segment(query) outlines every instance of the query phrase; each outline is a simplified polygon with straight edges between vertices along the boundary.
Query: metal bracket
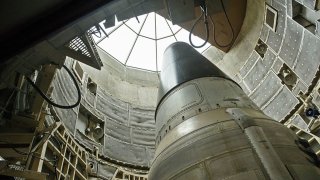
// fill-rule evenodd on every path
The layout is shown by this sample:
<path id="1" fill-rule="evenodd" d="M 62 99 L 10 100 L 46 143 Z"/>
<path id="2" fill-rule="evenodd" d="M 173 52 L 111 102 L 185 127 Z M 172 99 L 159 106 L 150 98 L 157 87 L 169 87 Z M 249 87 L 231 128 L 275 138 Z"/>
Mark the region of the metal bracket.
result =
<path id="1" fill-rule="evenodd" d="M 249 127 L 254 126 L 259 126 L 256 123 L 255 119 L 260 118 L 269 118 L 263 116 L 251 113 L 239 108 L 230 108 L 226 109 L 226 112 L 232 116 L 237 123 L 238 123 L 242 130 L 243 130 Z"/>

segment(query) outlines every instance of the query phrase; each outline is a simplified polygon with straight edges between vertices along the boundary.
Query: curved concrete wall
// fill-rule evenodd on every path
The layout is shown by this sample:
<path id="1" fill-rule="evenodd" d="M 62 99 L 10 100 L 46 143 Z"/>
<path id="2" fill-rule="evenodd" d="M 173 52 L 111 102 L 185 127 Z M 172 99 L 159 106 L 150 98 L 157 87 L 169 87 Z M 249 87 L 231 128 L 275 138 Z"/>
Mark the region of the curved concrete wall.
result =
<path id="1" fill-rule="evenodd" d="M 124 165 L 142 167 L 149 167 L 153 158 L 155 146 L 155 126 L 154 115 L 155 107 L 141 103 L 137 104 L 121 100 L 113 95 L 112 95 L 99 84 L 97 90 L 96 94 L 91 93 L 87 88 L 88 75 L 85 75 L 84 80 L 81 84 L 82 99 L 80 107 L 69 109 L 52 108 L 53 113 L 59 120 L 63 122 L 69 131 L 75 138 L 75 139 L 87 149 L 92 152 L 98 151 L 98 154 L 108 160 Z M 53 84 L 53 90 L 52 97 L 54 101 L 60 104 L 70 104 L 76 101 L 76 95 L 75 88 L 72 81 L 64 69 L 57 72 Z M 98 121 L 104 132 L 103 137 L 99 138 L 91 137 L 87 131 L 91 123 L 97 123 Z M 70 69 L 72 68 L 73 60 L 67 59 L 66 64 Z"/>
<path id="2" fill-rule="evenodd" d="M 220 68 L 240 84 L 244 90 L 255 103 L 269 116 L 283 123 L 292 123 L 297 125 L 303 129 L 307 129 L 307 124 L 312 118 L 305 117 L 304 112 L 305 108 L 312 106 L 320 107 L 319 101 L 320 97 L 318 91 L 319 85 L 318 81 L 319 77 L 318 73 L 320 61 L 320 39 L 311 30 L 304 27 L 293 18 L 294 14 L 293 9 L 297 4 L 290 0 L 285 1 L 281 0 L 248 0 L 247 9 L 247 14 L 240 34 L 232 50 L 224 56 L 222 60 L 217 63 Z M 264 24 L 265 7 L 267 3 L 278 12 L 277 25 L 275 33 Z M 296 84 L 290 85 L 285 83 L 281 74 L 283 69 L 287 69 L 297 77 Z M 264 56 L 260 56 L 255 49 L 259 39 L 261 42 L 266 44 L 268 48 Z M 309 8 L 309 11 L 316 11 L 315 1 L 312 1 L 314 6 L 310 7 L 310 1 L 304 1 L 299 5 L 303 8 Z M 315 130 L 315 134 L 320 133 Z"/>
<path id="3" fill-rule="evenodd" d="M 135 104 L 142 106 L 150 107 L 156 107 L 157 93 L 159 81 L 158 74 L 155 72 L 147 71 L 126 67 L 102 50 L 98 48 L 98 51 L 104 66 L 103 66 L 101 71 L 95 69 L 87 65 L 81 64 L 81 66 L 91 79 L 95 82 L 103 89 L 104 89 L 113 96 L 127 102 Z"/>
<path id="4" fill-rule="evenodd" d="M 301 129 L 306 129 L 310 119 L 304 116 L 304 109 L 311 105 L 320 107 L 320 96 L 318 90 L 320 86 L 318 82 L 319 77 L 320 51 L 320 41 L 318 37 L 292 19 L 293 7 L 292 0 L 266 0 L 278 13 L 278 23 L 276 33 L 264 25 L 265 0 L 248 0 L 247 12 L 242 29 L 232 49 L 228 53 L 224 53 L 212 47 L 203 54 L 242 86 L 247 95 L 269 116 L 279 121 L 298 125 Z M 150 72 L 127 68 L 99 49 L 104 66 L 102 70 L 98 71 L 85 65 L 81 65 L 88 77 L 98 84 L 97 96 L 93 96 L 88 93 L 84 84 L 83 95 L 83 106 L 94 114 L 104 122 L 105 135 L 100 147 L 102 154 L 115 160 L 143 166 L 147 166 L 153 155 L 154 143 L 150 137 L 154 138 L 154 120 L 152 115 L 157 101 L 158 75 Z M 84 138 L 85 119 L 77 121 L 79 109 L 73 110 L 57 110 L 57 114 L 63 119 L 66 119 L 65 124 L 74 134 L 90 148 L 100 145 Z M 59 102 L 64 103 L 75 99 L 69 99 L 69 90 L 74 87 L 66 87 L 54 82 L 55 89 L 52 95 Z M 286 85 L 281 78 L 281 70 L 285 67 L 289 68 L 297 77 L 297 82 L 292 86 Z M 255 48 L 259 39 L 269 47 L 263 57 L 256 52 Z M 64 74 L 55 78 L 65 84 L 72 82 Z M 122 151 L 111 147 L 121 147 Z M 320 133 L 314 130 L 314 134 Z M 62 92 L 63 96 L 56 91 Z"/>
<path id="5" fill-rule="evenodd" d="M 205 53 L 204 51 L 204 56 L 210 60 L 215 64 L 229 76 L 234 77 L 247 60 L 254 49 L 259 38 L 264 19 L 264 0 L 247 0 L 247 9 L 245 18 L 240 32 L 238 36 L 235 41 L 234 45 L 228 53 L 223 52 L 214 47 L 209 48 Z"/>

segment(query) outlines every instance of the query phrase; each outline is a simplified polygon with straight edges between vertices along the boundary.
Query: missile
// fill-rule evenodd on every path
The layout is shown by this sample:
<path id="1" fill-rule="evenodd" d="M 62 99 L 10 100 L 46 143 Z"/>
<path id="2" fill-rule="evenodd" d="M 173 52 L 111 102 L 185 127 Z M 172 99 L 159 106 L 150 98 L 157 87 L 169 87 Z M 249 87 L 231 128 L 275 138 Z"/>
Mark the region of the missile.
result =
<path id="1" fill-rule="evenodd" d="M 149 180 L 165 180 L 169 179 L 188 180 L 226 179 L 231 180 L 254 180 L 269 179 L 273 180 L 314 179 L 320 180 L 320 170 L 317 166 L 318 160 L 315 154 L 311 153 L 309 148 L 288 128 L 267 116 L 248 98 L 239 85 L 203 56 L 186 43 L 176 42 L 169 46 L 164 53 L 163 64 L 160 76 L 160 85 L 158 95 L 158 102 L 155 115 L 156 123 L 156 152 L 149 173 Z"/>

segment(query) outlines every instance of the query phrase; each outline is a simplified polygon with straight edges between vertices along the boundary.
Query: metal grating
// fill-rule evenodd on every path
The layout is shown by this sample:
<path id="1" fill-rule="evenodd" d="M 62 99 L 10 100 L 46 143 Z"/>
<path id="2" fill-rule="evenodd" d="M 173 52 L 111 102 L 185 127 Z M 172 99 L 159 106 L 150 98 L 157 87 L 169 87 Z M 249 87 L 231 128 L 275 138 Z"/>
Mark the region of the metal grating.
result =
<path id="1" fill-rule="evenodd" d="M 12 165 L 8 165 L 10 169 L 13 169 L 19 171 L 24 171 L 25 169 L 25 167 L 21 165 L 15 164 L 10 164 Z M 18 177 L 14 177 L 15 180 L 25 180 L 25 178 Z"/>
<path id="2" fill-rule="evenodd" d="M 78 52 L 82 52 L 80 53 L 86 56 L 91 58 L 91 55 L 87 47 L 81 38 L 77 37 L 74 38 L 74 39 L 69 42 L 68 47 Z"/>

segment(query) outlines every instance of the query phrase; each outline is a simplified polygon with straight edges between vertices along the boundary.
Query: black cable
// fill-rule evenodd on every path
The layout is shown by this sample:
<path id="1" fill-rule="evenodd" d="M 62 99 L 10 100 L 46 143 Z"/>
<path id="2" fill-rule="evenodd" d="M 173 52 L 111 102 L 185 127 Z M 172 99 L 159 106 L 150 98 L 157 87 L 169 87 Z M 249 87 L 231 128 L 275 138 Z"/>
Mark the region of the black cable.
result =
<path id="1" fill-rule="evenodd" d="M 63 109 L 70 109 L 76 107 L 80 104 L 81 100 L 81 93 L 80 88 L 77 82 L 77 81 L 70 70 L 64 65 L 62 67 L 65 69 L 70 76 L 73 81 L 75 86 L 76 86 L 78 97 L 77 102 L 75 104 L 71 105 L 61 105 L 57 104 L 50 100 L 50 98 L 46 96 L 34 82 L 28 77 L 26 77 L 26 79 L 32 86 L 42 97 L 46 102 L 55 107 L 57 107 Z"/>
<path id="2" fill-rule="evenodd" d="M 189 35 L 189 41 L 191 45 L 195 48 L 200 48 L 204 46 L 208 42 L 209 38 L 209 30 L 207 14 L 207 8 L 205 2 L 204 0 L 202 5 L 200 5 L 202 13 L 200 17 L 196 20 L 191 29 Z M 192 41 L 192 33 L 194 30 L 194 29 L 199 22 L 202 17 L 204 17 L 204 22 L 206 30 L 206 38 L 203 44 L 199 45 L 194 45 Z"/>
<path id="3" fill-rule="evenodd" d="M 92 34 L 98 38 L 101 38 L 102 36 L 102 35 L 101 31 L 97 30 L 95 31 L 91 31 L 91 35 Z M 100 35 L 97 35 L 98 34 Z"/>
<path id="4" fill-rule="evenodd" d="M 12 147 L 13 150 L 17 153 L 21 155 L 29 155 L 29 153 L 23 152 L 17 149 Z"/>
<path id="5" fill-rule="evenodd" d="M 214 38 L 213 38 L 216 44 L 220 47 L 228 47 L 233 43 L 234 39 L 234 30 L 229 18 L 229 16 L 227 14 L 223 0 L 220 0 L 222 7 L 223 10 L 226 17 L 228 23 L 231 29 L 232 33 L 232 38 L 230 42 L 225 45 L 222 45 L 216 41 L 216 34 L 214 21 L 212 20 L 211 16 L 209 16 L 212 23 L 213 23 L 214 27 L 213 34 L 214 32 Z"/>

